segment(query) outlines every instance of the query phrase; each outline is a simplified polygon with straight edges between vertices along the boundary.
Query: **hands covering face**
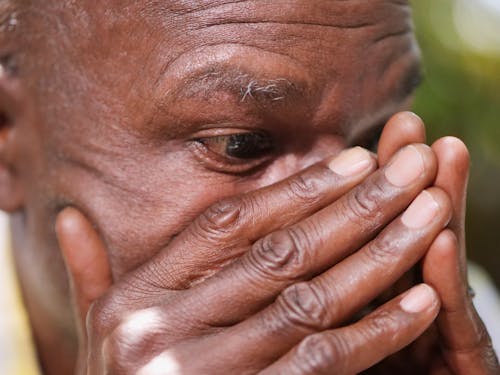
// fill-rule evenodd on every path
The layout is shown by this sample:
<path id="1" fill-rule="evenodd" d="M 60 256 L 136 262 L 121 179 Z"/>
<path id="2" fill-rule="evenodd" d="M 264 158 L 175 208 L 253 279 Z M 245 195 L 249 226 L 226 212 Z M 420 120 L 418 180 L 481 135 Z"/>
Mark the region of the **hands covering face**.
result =
<path id="1" fill-rule="evenodd" d="M 381 137 L 378 156 L 360 148 L 350 149 L 271 186 L 220 202 L 208 209 L 150 261 L 113 284 L 104 246 L 97 232 L 83 215 L 74 208 L 67 208 L 58 215 L 57 233 L 70 277 L 80 332 L 80 355 L 78 369 L 79 374 L 331 374 L 354 374 L 365 370 L 392 373 L 389 366 L 404 356 L 406 373 L 457 374 L 497 374 L 499 368 L 486 331 L 475 311 L 467 292 L 464 241 L 464 218 L 468 157 L 466 147 L 455 138 L 441 138 L 431 147 L 426 146 L 423 125 L 416 116 L 403 112 L 390 119 Z M 412 286 L 373 310 L 371 302 L 393 286 L 417 264 L 421 264 L 422 284 Z M 400 351 L 411 344 L 407 354 Z"/>

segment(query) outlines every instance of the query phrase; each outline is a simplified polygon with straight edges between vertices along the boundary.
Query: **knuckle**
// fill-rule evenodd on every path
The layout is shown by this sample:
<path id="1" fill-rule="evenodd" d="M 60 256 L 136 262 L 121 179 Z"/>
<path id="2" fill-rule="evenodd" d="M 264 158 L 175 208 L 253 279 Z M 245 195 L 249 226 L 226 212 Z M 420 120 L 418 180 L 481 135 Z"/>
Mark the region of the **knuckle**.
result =
<path id="1" fill-rule="evenodd" d="M 102 346 L 102 353 L 104 361 L 108 370 L 111 369 L 117 370 L 116 367 L 120 364 L 122 359 L 127 357 L 123 357 L 122 342 L 122 337 L 115 332 L 112 332 L 109 336 L 104 339 Z"/>
<path id="2" fill-rule="evenodd" d="M 323 297 L 323 293 L 313 284 L 309 282 L 301 282 L 287 287 L 280 295 L 277 300 L 277 303 L 280 308 L 281 318 L 288 324 L 295 326 L 302 327 L 315 331 L 319 331 L 325 329 L 329 326 L 329 311 Z"/>
<path id="3" fill-rule="evenodd" d="M 347 367 L 348 357 L 350 352 L 348 343 L 339 336 L 331 333 L 320 333 L 308 336 L 300 343 L 297 349 L 297 366 L 301 369 L 300 373 L 311 374 L 329 374 L 333 371 L 340 373 L 344 373 Z"/>
<path id="4" fill-rule="evenodd" d="M 113 333 L 104 340 L 102 348 L 102 355 L 107 373 L 129 374 L 131 366 L 137 356 L 136 349 L 128 344 L 124 336 L 114 333 Z"/>
<path id="5" fill-rule="evenodd" d="M 250 261 L 253 268 L 267 276 L 271 276 L 278 279 L 294 280 L 300 277 L 307 271 L 309 262 L 307 248 L 304 244 L 305 240 L 298 239 L 304 234 L 297 234 L 301 231 L 289 228 L 274 232 L 255 243 L 250 254 Z"/>
<path id="6" fill-rule="evenodd" d="M 242 200 L 238 198 L 229 198 L 218 202 L 209 207 L 208 209 L 203 212 L 196 222 L 196 230 L 203 233 L 204 236 L 217 238 L 231 232 L 238 224 L 243 208 Z"/>
<path id="7" fill-rule="evenodd" d="M 150 353 L 152 349 L 162 347 L 168 344 L 168 335 L 164 326 L 163 315 L 158 308 L 152 308 L 131 313 L 125 317 L 113 330 L 105 339 L 103 343 L 103 353 L 107 367 L 117 369 L 117 367 L 126 364 L 134 363 L 138 359 L 143 358 L 145 353 Z"/>
<path id="8" fill-rule="evenodd" d="M 130 302 L 128 296 L 122 295 L 119 293 L 114 294 L 106 294 L 91 304 L 86 319 L 86 323 L 88 331 L 95 337 L 103 337 L 115 327 L 119 322 L 123 312 L 129 309 Z"/>
<path id="9" fill-rule="evenodd" d="M 384 187 L 382 186 L 380 181 L 375 180 L 367 186 L 363 185 L 355 189 L 352 194 L 348 194 L 346 203 L 347 215 L 349 219 L 358 224 L 361 223 L 365 224 L 378 225 L 381 219 L 383 211 L 382 203 L 384 200 Z"/>
<path id="10" fill-rule="evenodd" d="M 320 180 L 314 176 L 305 176 L 302 174 L 300 174 L 290 179 L 288 183 L 288 187 L 287 191 L 290 199 L 295 201 L 297 200 L 302 202 L 305 204 L 310 204 L 314 203 L 319 199 L 321 190 Z"/>
<path id="11" fill-rule="evenodd" d="M 404 239 L 402 241 L 401 236 L 396 236 L 396 234 L 389 232 L 383 232 L 366 246 L 366 254 L 369 260 L 377 264 L 381 264 L 389 266 L 395 264 L 394 260 L 400 257 L 402 253 L 401 246 L 403 245 Z"/>
<path id="12" fill-rule="evenodd" d="M 395 314 L 393 314 L 389 311 L 385 310 L 381 310 L 369 318 L 369 324 L 366 325 L 365 331 L 363 335 L 367 340 L 374 339 L 387 335 L 393 336 L 393 341 L 398 341 L 397 338 L 400 326 L 400 322 Z"/>

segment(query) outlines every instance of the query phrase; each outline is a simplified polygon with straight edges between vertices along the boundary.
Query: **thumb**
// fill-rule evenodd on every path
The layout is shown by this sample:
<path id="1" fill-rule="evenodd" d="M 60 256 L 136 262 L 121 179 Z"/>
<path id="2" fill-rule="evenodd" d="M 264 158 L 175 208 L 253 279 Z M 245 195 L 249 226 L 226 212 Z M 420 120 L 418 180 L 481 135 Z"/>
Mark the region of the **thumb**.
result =
<path id="1" fill-rule="evenodd" d="M 80 334 L 86 333 L 85 322 L 88 310 L 93 302 L 104 294 L 112 284 L 112 275 L 106 251 L 104 245 L 96 231 L 86 217 L 75 208 L 67 207 L 58 214 L 56 221 L 56 232 L 62 254 L 65 262 L 70 284 L 75 311 L 77 315 Z"/>

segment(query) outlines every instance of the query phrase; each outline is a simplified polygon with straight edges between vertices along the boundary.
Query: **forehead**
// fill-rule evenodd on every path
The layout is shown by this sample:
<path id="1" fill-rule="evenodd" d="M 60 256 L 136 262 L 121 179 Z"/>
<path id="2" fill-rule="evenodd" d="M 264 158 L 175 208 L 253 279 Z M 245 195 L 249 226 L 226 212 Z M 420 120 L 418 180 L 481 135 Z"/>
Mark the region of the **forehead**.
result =
<path id="1" fill-rule="evenodd" d="M 260 0 L 234 1 L 213 0 L 197 1 L 119 1 L 115 0 L 87 1 L 54 1 L 54 5 L 32 6 L 24 13 L 42 24 L 46 34 L 53 40 L 54 32 L 59 35 L 58 46 L 61 53 L 80 52 L 82 62 L 100 56 L 118 58 L 133 55 L 132 46 L 139 53 L 152 48 L 162 53 L 163 63 L 168 64 L 184 53 L 197 47 L 227 43 L 233 43 L 293 56 L 299 49 L 304 56 L 308 51 L 316 58 L 323 56 L 327 58 L 333 52 L 348 52 L 358 47 L 364 47 L 411 33 L 410 10 L 407 1 L 372 0 L 363 2 L 351 0 L 280 0 L 264 1 Z M 128 52 L 112 56 L 118 50 Z M 334 57 L 341 61 L 341 54 Z M 143 61 L 149 57 L 142 55 Z M 317 46 L 323 47 L 319 52 Z"/>
<path id="2" fill-rule="evenodd" d="M 307 0 L 237 1 L 210 0 L 200 1 L 87 1 L 59 3 L 41 15 L 34 7 L 32 14 L 44 19 L 43 26 L 51 29 L 50 37 L 38 45 L 40 58 L 53 73 L 49 86 L 53 88 L 59 79 L 62 89 L 53 91 L 65 94 L 65 104 L 74 99 L 73 108 L 89 113 L 88 106 L 93 104 L 97 108 L 113 109 L 123 115 L 122 125 L 135 126 L 154 116 L 153 112 L 177 99 L 196 94 L 210 96 L 215 89 L 238 92 L 246 98 L 253 88 L 267 88 L 256 93 L 269 94 L 267 99 L 282 99 L 298 92 L 297 99 L 307 95 L 308 107 L 321 122 L 341 118 L 344 123 L 360 122 L 374 108 L 381 108 L 381 104 L 404 99 L 412 89 L 418 70 L 418 54 L 413 40 L 410 7 L 406 1 Z"/>
<path id="3" fill-rule="evenodd" d="M 140 41 L 147 43 L 133 45 L 139 51 L 153 47 L 161 53 L 164 64 L 169 64 L 183 54 L 197 48 L 226 43 L 258 48 L 268 52 L 275 52 L 302 60 L 309 54 L 316 58 L 330 59 L 332 52 L 337 52 L 336 60 L 341 60 L 340 52 L 348 53 L 357 48 L 368 48 L 390 39 L 407 34 L 411 31 L 409 4 L 405 1 L 373 0 L 363 2 L 351 0 L 278 0 L 266 1 L 258 0 L 236 1 L 211 0 L 199 1 L 113 1 L 70 2 L 62 9 L 64 17 L 60 17 L 65 33 L 77 40 L 80 48 L 87 46 L 89 50 L 80 50 L 93 56 L 103 52 L 107 58 L 112 52 Z M 298 58 L 299 53 L 305 56 Z"/>

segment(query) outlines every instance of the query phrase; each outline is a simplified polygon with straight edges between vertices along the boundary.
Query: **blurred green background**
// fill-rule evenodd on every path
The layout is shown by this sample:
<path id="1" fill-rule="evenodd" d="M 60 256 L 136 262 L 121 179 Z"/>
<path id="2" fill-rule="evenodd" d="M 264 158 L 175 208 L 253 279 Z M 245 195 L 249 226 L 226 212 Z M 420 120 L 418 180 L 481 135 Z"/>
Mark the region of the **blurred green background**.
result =
<path id="1" fill-rule="evenodd" d="M 500 0 L 414 0 L 413 5 L 417 33 L 424 58 L 424 82 L 417 94 L 414 110 L 426 121 L 430 141 L 444 135 L 454 135 L 464 140 L 470 150 L 472 158 L 472 168 L 469 189 L 467 227 L 467 236 L 469 258 L 483 266 L 495 280 L 500 288 Z"/>

